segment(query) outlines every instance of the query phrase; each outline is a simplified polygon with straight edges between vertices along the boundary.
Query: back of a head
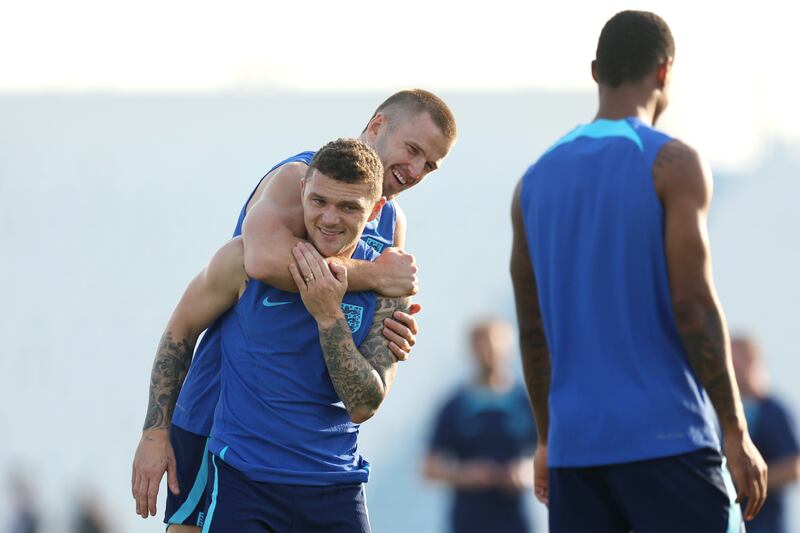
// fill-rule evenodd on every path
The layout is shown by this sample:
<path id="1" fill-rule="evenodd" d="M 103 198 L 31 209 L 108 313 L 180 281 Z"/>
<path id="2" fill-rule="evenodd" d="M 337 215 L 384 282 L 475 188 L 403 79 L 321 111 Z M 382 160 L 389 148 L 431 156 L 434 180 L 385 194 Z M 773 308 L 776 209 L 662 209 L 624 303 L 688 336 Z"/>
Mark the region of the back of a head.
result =
<path id="1" fill-rule="evenodd" d="M 659 64 L 674 57 L 675 47 L 671 32 L 665 21 L 654 13 L 642 11 L 622 11 L 610 19 L 603 28 L 598 43 L 596 55 L 596 70 L 599 83 L 615 88 L 627 82 L 636 83 L 655 70 Z"/>
<path id="2" fill-rule="evenodd" d="M 457 129 L 454 115 L 443 100 L 431 92 L 419 88 L 402 90 L 394 94 L 378 106 L 372 118 L 380 112 L 393 119 L 400 119 L 415 116 L 426 111 L 436 125 L 450 142 L 456 141 Z"/>
<path id="3" fill-rule="evenodd" d="M 383 166 L 376 152 L 364 142 L 356 139 L 341 138 L 328 143 L 318 150 L 309 165 L 306 175 L 306 179 L 310 178 L 315 170 L 331 179 L 347 183 L 363 183 L 368 185 L 371 199 L 377 200 L 381 196 L 383 173 Z"/>

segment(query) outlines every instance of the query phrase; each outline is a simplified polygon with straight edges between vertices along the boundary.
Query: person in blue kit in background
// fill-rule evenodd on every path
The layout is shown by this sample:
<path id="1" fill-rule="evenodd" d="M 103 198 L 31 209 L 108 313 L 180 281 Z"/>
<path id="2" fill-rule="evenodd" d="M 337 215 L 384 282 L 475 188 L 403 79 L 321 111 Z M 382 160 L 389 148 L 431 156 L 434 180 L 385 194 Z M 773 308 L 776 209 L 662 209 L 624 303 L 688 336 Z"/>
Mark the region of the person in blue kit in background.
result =
<path id="1" fill-rule="evenodd" d="M 206 480 L 206 445 L 219 392 L 220 348 L 218 322 L 211 325 L 201 340 L 194 356 L 190 347 L 182 344 L 169 344 L 158 347 L 151 375 L 150 399 L 144 429 L 133 463 L 132 490 L 138 514 L 145 518 L 156 513 L 156 499 L 160 482 L 166 471 L 169 485 L 165 519 L 173 533 L 198 531 L 202 508 L 201 490 Z M 335 261 L 347 266 L 350 290 L 374 290 L 384 296 L 394 297 L 415 294 L 417 289 L 416 268 L 413 257 L 401 249 L 405 243 L 405 217 L 393 199 L 399 193 L 421 182 L 427 174 L 437 169 L 454 144 L 457 136 L 454 117 L 445 103 L 434 94 L 419 88 L 396 92 L 378 107 L 359 138 L 375 149 L 384 165 L 382 193 L 387 200 L 379 216 L 367 225 L 361 238 L 381 255 L 374 261 L 360 261 L 339 257 Z M 282 290 L 298 290 L 286 266 L 293 261 L 292 250 L 305 236 L 299 186 L 314 152 L 302 152 L 279 163 L 261 180 L 242 209 L 234 233 L 243 237 L 245 268 L 249 277 L 263 281 Z M 420 309 L 413 303 L 408 313 L 398 311 L 386 319 L 384 334 L 397 358 L 404 361 L 413 344 L 417 329 L 412 314 Z"/>
<path id="2" fill-rule="evenodd" d="M 750 337 L 737 335 L 731 341 L 733 364 L 740 390 L 747 420 L 754 443 L 766 461 L 769 469 L 769 495 L 760 513 L 746 525 L 748 533 L 789 533 L 786 514 L 785 490 L 800 479 L 800 449 L 793 419 L 782 403 L 769 392 L 767 373 L 759 348 Z"/>
<path id="3" fill-rule="evenodd" d="M 390 389 L 398 361 L 382 335 L 383 320 L 397 309 L 407 311 L 410 299 L 378 297 L 373 291 L 347 292 L 347 267 L 323 259 L 339 255 L 360 260 L 374 260 L 378 254 L 359 238 L 366 222 L 378 216 L 385 200 L 379 196 L 382 166 L 375 152 L 360 140 L 341 139 L 325 145 L 312 160 L 301 187 L 304 222 L 309 242 L 299 243 L 293 251 L 295 262 L 289 269 L 301 293 L 287 292 L 248 277 L 244 267 L 244 247 L 240 236 L 226 243 L 188 287 L 165 328 L 162 344 L 181 342 L 193 347 L 200 332 L 220 315 L 220 342 L 222 347 L 221 388 L 208 447 L 212 457 L 202 522 L 204 532 L 305 531 L 370 531 L 362 485 L 368 479 L 369 464 L 357 453 L 358 424 L 372 417 Z"/>
<path id="4" fill-rule="evenodd" d="M 526 172 L 515 190 L 512 207 L 513 239 L 511 266 L 519 326 L 523 369 L 537 424 L 539 442 L 534 461 L 534 494 L 549 506 L 550 532 L 704 531 L 710 532 L 739 531 L 743 526 L 738 500 L 749 498 L 743 514 L 751 520 L 763 505 L 767 492 L 767 467 L 750 437 L 732 367 L 727 329 L 712 277 L 707 218 L 712 192 L 711 172 L 693 148 L 653 128 L 667 104 L 676 48 L 668 25 L 650 12 L 624 11 L 609 19 L 600 35 L 591 73 L 598 84 L 599 106 L 594 121 L 576 128 L 556 142 Z M 725 469 L 709 398 L 720 421 L 729 474 Z"/>
<path id="5" fill-rule="evenodd" d="M 486 532 L 523 533 L 532 530 L 525 497 L 529 497 L 532 484 L 532 460 L 536 439 L 535 425 L 526 391 L 523 385 L 517 382 L 508 364 L 514 334 L 508 324 L 497 319 L 479 321 L 470 330 L 470 342 L 477 369 L 475 378 L 471 383 L 461 386 L 445 404 L 437 416 L 423 472 L 427 478 L 444 484 L 453 490 L 454 496 L 450 513 L 450 530 L 454 533 L 477 533 Z"/>

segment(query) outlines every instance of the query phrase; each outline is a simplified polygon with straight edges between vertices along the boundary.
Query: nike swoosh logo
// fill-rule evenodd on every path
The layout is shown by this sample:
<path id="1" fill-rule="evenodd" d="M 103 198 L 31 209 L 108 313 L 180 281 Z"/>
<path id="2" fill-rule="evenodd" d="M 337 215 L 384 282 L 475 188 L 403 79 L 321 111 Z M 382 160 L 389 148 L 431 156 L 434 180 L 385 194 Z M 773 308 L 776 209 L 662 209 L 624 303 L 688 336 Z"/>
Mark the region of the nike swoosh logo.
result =
<path id="1" fill-rule="evenodd" d="M 262 302 L 263 306 L 268 307 L 272 307 L 289 304 L 293 302 L 290 301 L 280 302 L 274 302 L 269 301 L 269 297 L 268 296 Z"/>

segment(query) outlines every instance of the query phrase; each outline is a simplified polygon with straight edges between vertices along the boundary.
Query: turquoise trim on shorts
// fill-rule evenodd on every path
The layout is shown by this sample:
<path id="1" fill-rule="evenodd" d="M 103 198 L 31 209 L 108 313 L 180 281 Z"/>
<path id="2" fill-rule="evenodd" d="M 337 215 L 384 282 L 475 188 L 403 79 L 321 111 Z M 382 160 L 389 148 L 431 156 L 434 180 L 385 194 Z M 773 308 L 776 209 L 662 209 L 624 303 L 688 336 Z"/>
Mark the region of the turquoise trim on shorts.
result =
<path id="1" fill-rule="evenodd" d="M 208 477 L 208 462 L 207 460 L 209 439 L 207 439 L 203 453 L 203 460 L 192 488 L 187 498 L 179 509 L 167 520 L 168 524 L 182 525 L 189 515 L 193 512 L 204 496 Z"/>
<path id="2" fill-rule="evenodd" d="M 212 500 L 210 505 L 208 511 L 201 533 L 208 533 L 211 525 L 214 513 L 216 507 L 218 492 L 218 472 L 216 464 L 216 457 L 212 455 L 212 461 L 214 468 L 214 486 L 212 494 Z"/>

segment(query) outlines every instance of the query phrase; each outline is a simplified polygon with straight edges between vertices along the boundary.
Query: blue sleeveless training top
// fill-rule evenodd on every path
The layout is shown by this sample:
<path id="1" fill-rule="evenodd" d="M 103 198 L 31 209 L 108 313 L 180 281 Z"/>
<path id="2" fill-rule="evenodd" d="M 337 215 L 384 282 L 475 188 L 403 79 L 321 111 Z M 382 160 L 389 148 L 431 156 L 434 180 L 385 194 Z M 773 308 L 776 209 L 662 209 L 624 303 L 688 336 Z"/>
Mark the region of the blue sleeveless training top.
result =
<path id="1" fill-rule="evenodd" d="M 552 467 L 574 467 L 619 463 L 679 454 L 705 447 L 719 447 L 705 392 L 690 368 L 674 321 L 664 245 L 664 213 L 653 184 L 652 166 L 659 150 L 671 138 L 634 118 L 619 120 L 601 120 L 576 128 L 550 148 L 523 176 L 520 202 L 552 366 L 548 460 Z"/>
<path id="2" fill-rule="evenodd" d="M 299 294 L 282 291 L 252 279 L 240 299 L 221 324 L 222 367 L 221 388 L 208 449 L 251 479 L 262 482 L 308 485 L 328 485 L 367 482 L 369 465 L 357 452 L 358 425 L 352 423 L 343 404 L 334 389 L 325 363 L 316 322 L 304 305 Z M 358 347 L 369 333 L 375 311 L 376 297 L 375 292 L 347 292 L 341 306 Z M 371 260 L 379 255 L 360 240 L 353 259 Z"/>

